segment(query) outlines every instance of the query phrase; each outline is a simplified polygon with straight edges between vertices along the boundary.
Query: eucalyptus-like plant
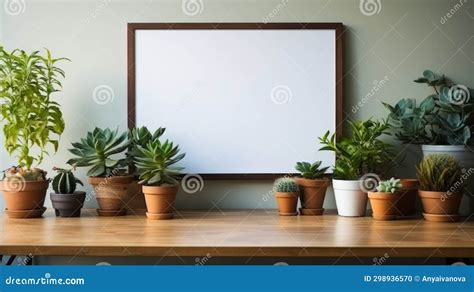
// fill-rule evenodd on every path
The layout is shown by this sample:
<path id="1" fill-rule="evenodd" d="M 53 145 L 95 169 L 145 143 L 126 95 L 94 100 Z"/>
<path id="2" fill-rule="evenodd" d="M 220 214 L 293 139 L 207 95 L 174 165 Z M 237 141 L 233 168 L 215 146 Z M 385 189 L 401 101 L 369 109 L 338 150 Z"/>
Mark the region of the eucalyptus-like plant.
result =
<path id="1" fill-rule="evenodd" d="M 425 191 L 448 192 L 451 188 L 455 188 L 458 193 L 465 187 L 462 178 L 462 169 L 459 164 L 459 163 L 453 156 L 444 154 L 430 154 L 424 158 L 416 168 L 417 175 L 419 182 L 419 189 Z"/>
<path id="2" fill-rule="evenodd" d="M 161 136 L 162 132 L 154 139 L 150 139 L 145 145 L 136 145 L 134 150 L 131 154 L 133 158 L 135 167 L 140 180 L 139 183 L 149 186 L 176 185 L 178 182 L 179 176 L 184 167 L 173 166 L 185 157 L 185 153 L 180 153 L 179 146 L 168 140 L 161 142 L 159 136 Z"/>
<path id="3" fill-rule="evenodd" d="M 30 172 L 34 171 L 31 166 L 41 163 L 47 153 L 48 145 L 52 145 L 54 152 L 58 150 L 59 138 L 65 126 L 59 104 L 51 99 L 53 93 L 60 91 L 62 87 L 60 79 L 65 77 L 64 71 L 57 66 L 58 62 L 69 59 L 63 58 L 53 58 L 47 48 L 43 56 L 38 50 L 30 54 L 22 50 L 17 49 L 9 52 L 0 46 L 0 110 L 1 118 L 4 123 L 3 128 L 5 150 L 10 154 L 16 153 L 19 167 L 24 168 Z"/>
<path id="4" fill-rule="evenodd" d="M 315 179 L 323 177 L 326 171 L 329 167 L 325 167 L 321 168 L 320 167 L 322 163 L 321 161 L 317 161 L 313 163 L 312 164 L 308 162 L 297 162 L 295 169 L 300 172 L 302 177 L 304 178 L 311 179 Z"/>
<path id="5" fill-rule="evenodd" d="M 443 75 L 437 74 L 430 70 L 425 70 L 422 76 L 413 81 L 417 83 L 425 84 L 432 88 L 433 93 L 428 96 L 417 107 L 414 99 L 402 99 L 394 106 L 384 103 L 384 106 L 390 111 L 389 120 L 395 131 L 395 137 L 404 143 L 418 144 L 453 145 L 468 145 L 473 144 L 472 133 L 474 130 L 474 100 L 472 97 L 474 90 L 465 86 L 457 84 L 451 81 Z"/>
<path id="6" fill-rule="evenodd" d="M 127 158 L 116 158 L 117 155 L 122 155 L 129 145 L 127 138 L 128 132 L 119 133 L 118 129 L 112 130 L 109 128 L 101 129 L 96 127 L 92 132 L 88 132 L 86 138 L 82 138 L 80 142 L 72 143 L 73 148 L 68 150 L 77 157 L 70 159 L 67 163 L 74 166 L 81 167 L 91 167 L 87 173 L 88 176 L 95 177 L 114 176 L 124 174 L 127 163 Z"/>
<path id="7" fill-rule="evenodd" d="M 349 122 L 351 133 L 351 138 L 343 137 L 337 142 L 335 134 L 330 135 L 328 130 L 320 139 L 320 143 L 324 145 L 320 150 L 327 151 L 333 151 L 336 155 L 336 161 L 333 172 L 335 178 L 350 180 L 354 180 L 358 179 L 363 175 L 367 173 L 378 173 L 383 167 L 389 165 L 394 156 L 391 145 L 380 140 L 381 135 L 386 134 L 389 127 L 386 121 L 376 121 L 369 119 L 370 120 L 355 122 Z"/>

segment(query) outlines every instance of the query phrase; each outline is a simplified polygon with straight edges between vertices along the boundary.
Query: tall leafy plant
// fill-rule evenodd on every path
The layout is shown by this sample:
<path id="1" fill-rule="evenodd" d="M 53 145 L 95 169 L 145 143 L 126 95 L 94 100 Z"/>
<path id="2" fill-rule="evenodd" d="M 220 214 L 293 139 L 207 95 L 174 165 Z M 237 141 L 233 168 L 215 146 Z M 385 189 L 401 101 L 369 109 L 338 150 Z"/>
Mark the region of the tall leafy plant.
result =
<path id="1" fill-rule="evenodd" d="M 40 164 L 48 152 L 48 145 L 52 145 L 54 152 L 58 150 L 59 138 L 65 126 L 59 104 L 52 100 L 52 95 L 62 89 L 62 85 L 60 79 L 65 77 L 64 71 L 56 65 L 67 58 L 53 58 L 49 50 L 45 49 L 45 55 L 37 51 L 30 53 L 17 49 L 9 52 L 0 46 L 0 111 L 3 124 L 3 133 L 5 137 L 4 146 L 9 154 L 16 154 L 19 166 L 29 172 L 34 164 Z"/>
<path id="2" fill-rule="evenodd" d="M 319 139 L 320 143 L 324 145 L 320 150 L 327 151 L 333 151 L 336 155 L 336 162 L 334 168 L 334 177 L 347 180 L 355 180 L 367 173 L 377 173 L 391 162 L 393 157 L 392 146 L 380 140 L 381 135 L 386 134 L 389 127 L 386 121 L 375 121 L 370 119 L 365 121 L 349 122 L 351 133 L 351 137 L 343 137 L 336 141 L 336 136 L 328 131 Z"/>

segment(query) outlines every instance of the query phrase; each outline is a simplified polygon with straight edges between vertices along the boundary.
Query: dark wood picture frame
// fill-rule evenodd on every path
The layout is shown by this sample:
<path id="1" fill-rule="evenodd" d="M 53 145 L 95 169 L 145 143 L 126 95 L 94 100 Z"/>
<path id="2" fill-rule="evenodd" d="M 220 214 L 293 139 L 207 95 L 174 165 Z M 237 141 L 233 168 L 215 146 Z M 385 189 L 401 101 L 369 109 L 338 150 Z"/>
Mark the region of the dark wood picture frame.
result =
<path id="1" fill-rule="evenodd" d="M 135 34 L 136 30 L 156 30 L 195 29 L 242 30 L 247 29 L 251 30 L 268 29 L 280 29 L 284 30 L 295 29 L 306 29 L 335 30 L 336 38 L 335 66 L 336 70 L 335 74 L 336 109 L 336 136 L 341 137 L 343 129 L 343 81 L 344 77 L 343 68 L 343 29 L 344 27 L 342 23 L 128 23 L 127 28 L 127 70 L 128 76 L 127 80 L 128 106 L 128 127 L 131 128 L 135 127 L 136 117 L 136 102 L 135 49 Z M 221 180 L 270 180 L 283 175 L 295 175 L 294 173 L 286 174 L 279 173 L 251 174 L 200 174 L 204 179 Z"/>

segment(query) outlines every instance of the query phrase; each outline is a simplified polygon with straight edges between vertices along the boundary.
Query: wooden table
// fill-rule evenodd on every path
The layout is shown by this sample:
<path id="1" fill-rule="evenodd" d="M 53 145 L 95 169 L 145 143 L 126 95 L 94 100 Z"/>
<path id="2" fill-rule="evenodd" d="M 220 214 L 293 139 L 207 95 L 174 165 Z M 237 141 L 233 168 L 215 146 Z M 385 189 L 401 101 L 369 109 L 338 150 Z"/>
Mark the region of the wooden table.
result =
<path id="1" fill-rule="evenodd" d="M 373 257 L 388 254 L 392 257 L 474 257 L 474 221 L 454 223 L 435 223 L 427 222 L 420 218 L 394 221 L 375 221 L 371 217 L 355 218 L 347 218 L 334 215 L 281 217 L 275 211 L 251 210 L 212 212 L 183 211 L 176 214 L 176 219 L 161 221 L 147 220 L 144 216 L 131 215 L 123 217 L 97 217 L 95 210 L 83 210 L 83 218 L 56 218 L 51 210 L 47 210 L 43 218 L 31 219 L 10 219 L 3 214 L 0 219 L 0 255 L 25 255 L 102 256 L 203 256 L 210 253 L 214 256 L 293 257 Z"/>

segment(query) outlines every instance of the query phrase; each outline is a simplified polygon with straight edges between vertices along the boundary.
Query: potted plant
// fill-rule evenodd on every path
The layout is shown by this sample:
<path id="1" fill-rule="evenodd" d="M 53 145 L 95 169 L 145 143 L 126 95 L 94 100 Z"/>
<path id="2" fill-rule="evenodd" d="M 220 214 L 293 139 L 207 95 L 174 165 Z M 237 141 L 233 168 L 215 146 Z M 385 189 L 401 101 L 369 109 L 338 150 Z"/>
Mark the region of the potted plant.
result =
<path id="1" fill-rule="evenodd" d="M 121 216 L 127 214 L 126 203 L 128 200 L 128 189 L 130 184 L 133 180 L 133 176 L 126 174 L 127 158 L 121 157 L 127 149 L 129 145 L 127 138 L 128 132 L 119 133 L 117 130 L 95 128 L 92 132 L 88 132 L 86 138 L 81 139 L 82 142 L 72 143 L 73 148 L 68 150 L 76 157 L 69 160 L 67 163 L 76 167 L 90 167 L 87 173 L 88 177 L 88 181 L 93 187 L 99 207 L 98 212 L 99 216 Z"/>
<path id="2" fill-rule="evenodd" d="M 319 138 L 320 141 L 323 146 L 320 150 L 327 151 L 333 151 L 336 155 L 336 160 L 333 172 L 334 177 L 332 183 L 334 191 L 338 214 L 342 216 L 356 217 L 365 215 L 367 204 L 367 192 L 376 187 L 371 178 L 378 179 L 376 174 L 381 172 L 383 166 L 388 167 L 392 159 L 393 155 L 392 150 L 392 146 L 380 140 L 380 136 L 386 133 L 389 126 L 386 121 L 376 121 L 369 119 L 370 120 L 355 122 L 350 122 L 351 138 L 344 137 L 337 141 L 334 133 L 330 137 L 330 131 L 326 132 L 324 136 Z"/>
<path id="3" fill-rule="evenodd" d="M 284 216 L 293 216 L 297 215 L 297 206 L 299 193 L 299 189 L 298 185 L 293 178 L 284 177 L 278 179 L 274 182 L 274 186 L 273 188 L 278 205 L 279 215 Z"/>
<path id="4" fill-rule="evenodd" d="M 419 181 L 419 194 L 423 208 L 423 215 L 426 221 L 447 222 L 453 222 L 459 220 L 459 209 L 464 186 L 464 177 L 458 161 L 452 156 L 444 154 L 430 154 L 421 161 L 417 168 L 417 174 Z"/>
<path id="5" fill-rule="evenodd" d="M 474 109 L 473 89 L 455 83 L 449 79 L 430 70 L 425 70 L 422 77 L 417 78 L 414 82 L 428 85 L 434 91 L 417 106 L 415 99 L 402 99 L 394 106 L 383 103 L 386 108 L 390 111 L 389 120 L 395 132 L 395 137 L 403 143 L 414 144 L 421 144 L 424 156 L 435 153 L 452 155 L 461 162 L 463 167 L 474 167 L 474 153 L 468 146 L 474 145 L 472 134 L 474 130 L 474 118 L 471 114 Z"/>
<path id="6" fill-rule="evenodd" d="M 136 145 L 132 153 L 135 167 L 140 180 L 139 183 L 143 185 L 142 190 L 145 195 L 147 210 L 146 214 L 148 218 L 157 220 L 173 218 L 174 205 L 179 186 L 178 182 L 179 176 L 184 168 L 174 165 L 185 157 L 185 153 L 180 154 L 179 146 L 168 140 L 161 142 L 159 137 L 163 134 L 164 130 L 160 128 L 145 145 Z"/>
<path id="7" fill-rule="evenodd" d="M 52 169 L 58 173 L 52 180 L 52 185 L 54 192 L 50 194 L 50 198 L 57 217 L 80 217 L 81 211 L 86 195 L 85 191 L 76 191 L 76 184 L 84 185 L 79 179 L 75 177 L 71 169 L 54 168 Z"/>
<path id="8" fill-rule="evenodd" d="M 0 113 L 3 122 L 4 146 L 9 155 L 16 154 L 18 166 L 7 169 L 0 184 L 0 189 L 3 193 L 6 204 L 6 213 L 9 217 L 22 218 L 40 217 L 46 210 L 43 206 L 49 182 L 46 178 L 46 172 L 32 166 L 41 164 L 50 147 L 57 152 L 59 136 L 64 132 L 64 120 L 58 103 L 52 100 L 53 94 L 62 88 L 60 78 L 65 76 L 63 70 L 56 66 L 64 58 L 54 59 L 47 49 L 44 56 L 37 51 L 30 54 L 20 50 L 7 51 L 0 47 Z"/>
<path id="9" fill-rule="evenodd" d="M 401 191 L 402 185 L 400 179 L 396 179 L 392 177 L 390 180 L 380 181 L 375 192 L 368 192 L 368 196 L 372 207 L 372 215 L 374 219 L 379 220 L 392 220 L 397 218 L 400 213 L 397 207 L 399 201 L 401 197 Z"/>
<path id="10" fill-rule="evenodd" d="M 312 164 L 308 162 L 297 162 L 295 169 L 301 173 L 301 177 L 296 178 L 296 181 L 299 186 L 300 190 L 301 207 L 300 212 L 303 215 L 323 215 L 324 209 L 322 208 L 327 188 L 329 185 L 329 179 L 324 176 L 326 171 L 329 167 L 320 168 L 322 161 L 317 161 Z"/>

